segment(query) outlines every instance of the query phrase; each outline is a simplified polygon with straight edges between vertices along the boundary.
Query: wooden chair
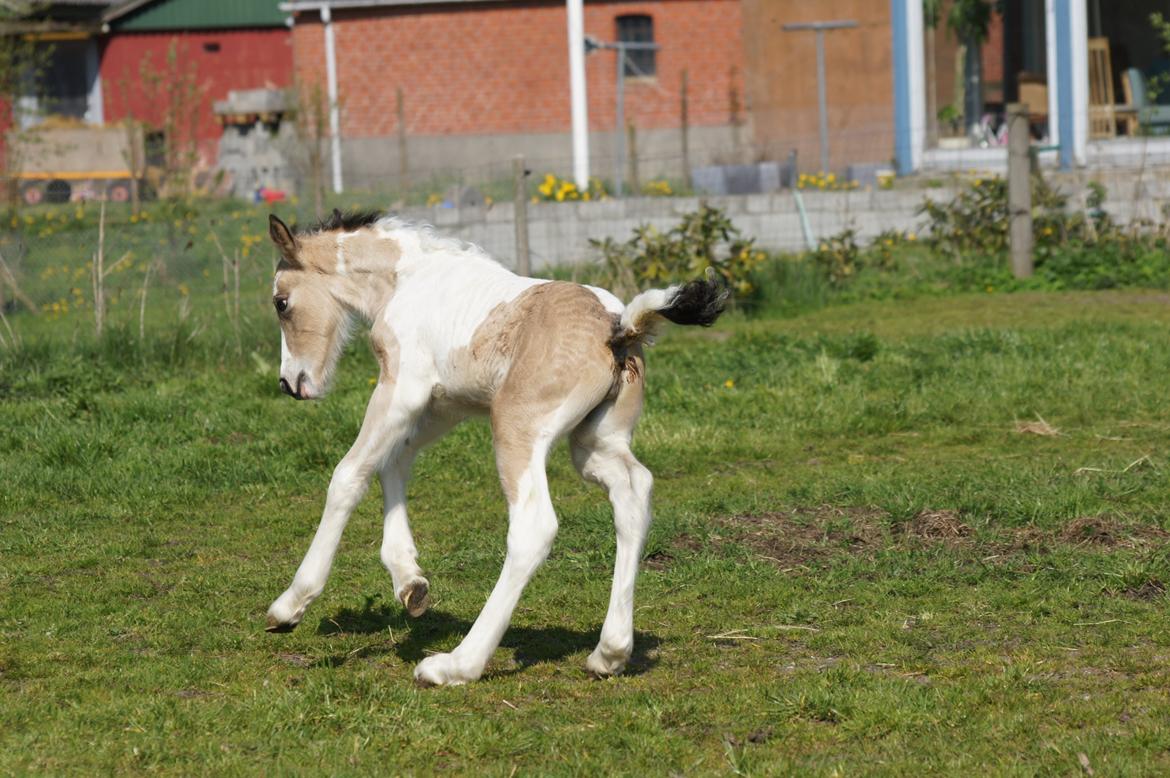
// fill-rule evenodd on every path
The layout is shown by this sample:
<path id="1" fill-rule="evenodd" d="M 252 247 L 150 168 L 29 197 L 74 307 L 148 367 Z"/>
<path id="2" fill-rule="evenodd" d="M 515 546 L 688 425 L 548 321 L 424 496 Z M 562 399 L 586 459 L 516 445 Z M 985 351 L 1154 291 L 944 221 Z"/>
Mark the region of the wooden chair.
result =
<path id="1" fill-rule="evenodd" d="M 1126 104 L 1118 110 L 1126 123 L 1129 135 L 1137 135 L 1140 127 L 1141 133 L 1149 135 L 1160 135 L 1170 132 L 1170 105 L 1151 104 L 1144 74 L 1138 68 L 1130 68 L 1124 74 L 1123 82 Z"/>
<path id="2" fill-rule="evenodd" d="M 1097 37 L 1088 39 L 1089 91 L 1089 139 L 1111 138 L 1117 136 L 1117 128 L 1109 42 L 1107 38 Z"/>
<path id="3" fill-rule="evenodd" d="M 1044 75 L 1027 72 L 1021 72 L 1017 75 L 1018 93 L 1018 102 L 1028 105 L 1029 124 L 1036 137 L 1042 137 L 1046 134 L 1049 121 L 1048 112 L 1048 87 Z"/>

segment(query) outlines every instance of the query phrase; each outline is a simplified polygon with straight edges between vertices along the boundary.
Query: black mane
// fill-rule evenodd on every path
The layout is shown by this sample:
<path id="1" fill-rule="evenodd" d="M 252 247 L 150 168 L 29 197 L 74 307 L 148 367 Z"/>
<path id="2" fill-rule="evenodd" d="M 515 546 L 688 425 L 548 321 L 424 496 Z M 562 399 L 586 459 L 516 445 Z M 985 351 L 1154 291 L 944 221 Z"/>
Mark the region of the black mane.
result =
<path id="1" fill-rule="evenodd" d="M 355 210 L 343 212 L 335 208 L 331 214 L 315 223 L 303 228 L 298 226 L 293 228 L 297 235 L 305 235 L 328 231 L 339 231 L 351 232 L 366 227 L 372 226 L 384 216 L 383 212 L 376 210 Z"/>

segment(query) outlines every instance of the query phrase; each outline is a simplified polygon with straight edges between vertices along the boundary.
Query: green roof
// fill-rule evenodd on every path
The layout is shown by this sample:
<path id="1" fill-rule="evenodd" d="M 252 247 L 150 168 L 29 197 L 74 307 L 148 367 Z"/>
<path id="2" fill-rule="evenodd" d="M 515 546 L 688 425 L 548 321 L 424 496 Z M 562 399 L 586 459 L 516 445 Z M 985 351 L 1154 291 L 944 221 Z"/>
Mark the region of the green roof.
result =
<path id="1" fill-rule="evenodd" d="M 146 0 L 131 0 L 122 3 L 107 12 L 105 17 L 111 29 L 123 32 L 261 27 L 284 27 L 286 15 L 278 9 L 279 0 Z"/>

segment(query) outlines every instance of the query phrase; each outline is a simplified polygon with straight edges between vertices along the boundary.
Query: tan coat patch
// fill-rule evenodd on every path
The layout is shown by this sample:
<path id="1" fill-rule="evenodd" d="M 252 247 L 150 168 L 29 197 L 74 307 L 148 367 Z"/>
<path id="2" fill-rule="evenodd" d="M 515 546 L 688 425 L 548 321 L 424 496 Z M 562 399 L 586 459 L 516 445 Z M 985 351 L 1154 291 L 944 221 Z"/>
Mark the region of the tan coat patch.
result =
<path id="1" fill-rule="evenodd" d="M 515 500 L 519 477 L 532 461 L 535 444 L 554 413 L 564 413 L 574 423 L 616 391 L 620 366 L 609 344 L 614 332 L 614 319 L 593 293 L 576 283 L 552 282 L 531 287 L 509 304 L 496 308 L 478 329 L 464 355 L 459 356 L 475 378 L 477 394 L 489 399 L 497 461 L 503 487 L 510 500 Z"/>

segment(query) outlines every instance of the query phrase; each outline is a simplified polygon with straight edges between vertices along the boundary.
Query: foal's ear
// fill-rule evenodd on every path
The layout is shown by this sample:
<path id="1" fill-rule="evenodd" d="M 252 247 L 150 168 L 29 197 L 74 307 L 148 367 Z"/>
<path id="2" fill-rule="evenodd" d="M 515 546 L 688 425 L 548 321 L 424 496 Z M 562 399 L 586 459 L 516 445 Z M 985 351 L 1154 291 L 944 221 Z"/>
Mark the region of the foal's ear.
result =
<path id="1" fill-rule="evenodd" d="M 285 264 L 294 269 L 300 268 L 301 265 L 297 258 L 298 242 L 289 227 L 278 217 L 274 214 L 270 214 L 269 221 L 269 228 L 270 236 L 277 248 Z"/>

